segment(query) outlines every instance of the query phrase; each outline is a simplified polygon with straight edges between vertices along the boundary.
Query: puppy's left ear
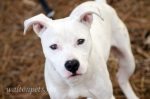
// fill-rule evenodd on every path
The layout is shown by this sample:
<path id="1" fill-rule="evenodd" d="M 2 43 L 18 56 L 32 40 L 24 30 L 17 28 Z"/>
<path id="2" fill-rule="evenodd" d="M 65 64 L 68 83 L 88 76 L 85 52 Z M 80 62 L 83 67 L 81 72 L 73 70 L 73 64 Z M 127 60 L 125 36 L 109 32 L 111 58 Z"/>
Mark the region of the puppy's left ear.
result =
<path id="1" fill-rule="evenodd" d="M 90 27 L 91 27 L 91 25 L 93 21 L 93 15 L 94 15 L 98 16 L 101 20 L 105 20 L 101 17 L 100 9 L 96 7 L 88 6 L 84 7 L 80 6 L 82 7 L 77 8 L 73 11 L 72 12 L 70 15 L 70 17 L 74 18 L 75 20 L 77 17 L 77 20 L 86 25 Z"/>
<path id="2" fill-rule="evenodd" d="M 90 27 L 93 21 L 93 13 L 91 12 L 86 12 L 82 14 L 81 13 L 79 21 L 84 24 Z"/>

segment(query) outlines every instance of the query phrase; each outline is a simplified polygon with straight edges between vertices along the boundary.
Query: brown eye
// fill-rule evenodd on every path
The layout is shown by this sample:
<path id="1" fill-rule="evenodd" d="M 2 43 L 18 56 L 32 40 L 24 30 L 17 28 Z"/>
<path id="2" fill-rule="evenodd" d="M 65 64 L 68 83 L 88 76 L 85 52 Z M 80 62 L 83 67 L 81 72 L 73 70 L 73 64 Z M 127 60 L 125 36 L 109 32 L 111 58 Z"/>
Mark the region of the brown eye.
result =
<path id="1" fill-rule="evenodd" d="M 85 39 L 78 39 L 77 41 L 77 45 L 80 45 L 84 43 L 85 41 Z"/>
<path id="2" fill-rule="evenodd" d="M 53 50 L 56 50 L 58 48 L 57 44 L 54 44 L 49 47 Z"/>

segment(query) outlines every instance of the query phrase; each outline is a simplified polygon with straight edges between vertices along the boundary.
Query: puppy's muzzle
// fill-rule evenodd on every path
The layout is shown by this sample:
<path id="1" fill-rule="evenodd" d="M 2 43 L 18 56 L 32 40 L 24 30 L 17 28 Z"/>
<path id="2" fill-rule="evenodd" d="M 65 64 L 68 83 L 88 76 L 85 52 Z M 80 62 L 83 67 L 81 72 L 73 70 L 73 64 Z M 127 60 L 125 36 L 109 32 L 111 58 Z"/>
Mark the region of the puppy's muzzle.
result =
<path id="1" fill-rule="evenodd" d="M 76 72 L 78 69 L 80 65 L 79 61 L 75 59 L 71 60 L 66 61 L 65 66 L 66 70 L 70 71 L 72 74 L 76 74 Z"/>

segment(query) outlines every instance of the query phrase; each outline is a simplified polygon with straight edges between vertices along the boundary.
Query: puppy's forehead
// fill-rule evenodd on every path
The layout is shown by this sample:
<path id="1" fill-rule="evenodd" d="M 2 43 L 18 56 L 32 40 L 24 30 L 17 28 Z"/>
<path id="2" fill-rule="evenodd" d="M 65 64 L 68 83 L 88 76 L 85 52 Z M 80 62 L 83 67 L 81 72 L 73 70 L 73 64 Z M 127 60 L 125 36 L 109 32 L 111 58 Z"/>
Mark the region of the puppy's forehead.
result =
<path id="1" fill-rule="evenodd" d="M 73 31 L 73 28 L 76 22 L 75 21 L 70 19 L 71 18 L 63 18 L 65 19 L 54 20 L 53 23 L 53 27 L 54 31 L 61 33 L 65 33 L 66 34 Z"/>
<path id="2" fill-rule="evenodd" d="M 65 19 L 53 20 L 53 21 L 51 25 L 52 26 L 49 26 L 46 32 L 49 32 L 44 34 L 46 34 L 50 36 L 51 34 L 51 37 L 57 36 L 58 38 L 58 36 L 67 38 L 67 39 L 69 38 L 82 36 L 80 37 L 88 35 L 87 34 L 87 27 L 86 27 L 78 21 L 74 19 L 68 18 L 63 18 Z"/>

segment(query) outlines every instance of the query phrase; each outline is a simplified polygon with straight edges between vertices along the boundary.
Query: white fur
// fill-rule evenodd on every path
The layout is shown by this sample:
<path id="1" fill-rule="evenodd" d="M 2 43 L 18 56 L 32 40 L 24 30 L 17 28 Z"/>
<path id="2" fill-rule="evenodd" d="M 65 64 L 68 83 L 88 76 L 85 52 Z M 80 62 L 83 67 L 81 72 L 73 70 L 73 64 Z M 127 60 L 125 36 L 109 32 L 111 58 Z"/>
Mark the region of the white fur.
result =
<path id="1" fill-rule="evenodd" d="M 25 33 L 29 26 L 33 25 L 34 30 L 39 37 L 41 38 L 41 42 L 46 60 L 45 65 L 45 78 L 47 89 L 52 99 L 76 99 L 80 96 L 86 97 L 89 99 L 114 99 L 111 81 L 109 75 L 107 68 L 107 62 L 110 53 L 110 49 L 113 48 L 119 60 L 120 67 L 117 75 L 119 84 L 128 99 L 139 99 L 134 93 L 130 85 L 128 80 L 134 71 L 135 67 L 134 59 L 131 50 L 130 42 L 127 29 L 123 23 L 118 17 L 114 9 L 107 4 L 105 0 L 98 0 L 98 3 L 93 1 L 86 2 L 80 5 L 72 11 L 70 16 L 62 19 L 54 20 L 48 18 L 42 14 L 36 16 L 29 19 L 25 21 Z M 75 76 L 71 77 L 72 73 L 66 70 L 64 64 L 68 59 L 78 59 L 80 63 L 80 66 L 77 72 L 80 76 Z M 82 45 L 77 45 L 76 42 L 78 38 L 84 38 L 86 42 Z M 52 50 L 49 46 L 53 44 L 58 44 L 58 50 Z"/>

